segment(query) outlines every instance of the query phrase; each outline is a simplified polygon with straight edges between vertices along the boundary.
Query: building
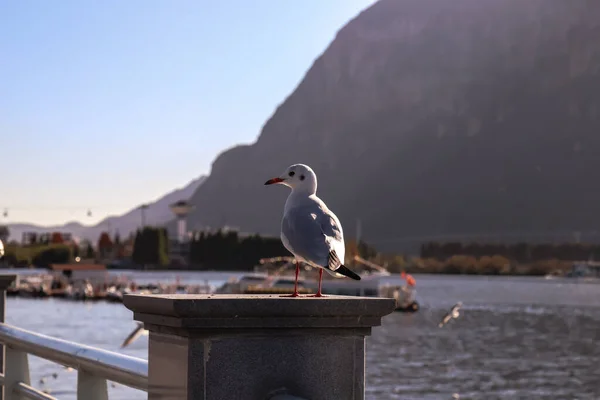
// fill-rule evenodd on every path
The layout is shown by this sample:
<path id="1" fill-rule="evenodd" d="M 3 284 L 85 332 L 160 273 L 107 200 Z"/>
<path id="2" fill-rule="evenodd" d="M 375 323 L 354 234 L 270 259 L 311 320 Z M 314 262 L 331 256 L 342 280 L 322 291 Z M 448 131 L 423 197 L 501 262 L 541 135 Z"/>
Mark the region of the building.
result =
<path id="1" fill-rule="evenodd" d="M 52 237 L 56 234 L 60 234 L 63 242 L 69 242 L 73 241 L 73 235 L 69 232 L 47 232 L 43 233 L 29 232 L 24 232 L 22 235 L 22 245 L 47 244 L 52 243 Z"/>

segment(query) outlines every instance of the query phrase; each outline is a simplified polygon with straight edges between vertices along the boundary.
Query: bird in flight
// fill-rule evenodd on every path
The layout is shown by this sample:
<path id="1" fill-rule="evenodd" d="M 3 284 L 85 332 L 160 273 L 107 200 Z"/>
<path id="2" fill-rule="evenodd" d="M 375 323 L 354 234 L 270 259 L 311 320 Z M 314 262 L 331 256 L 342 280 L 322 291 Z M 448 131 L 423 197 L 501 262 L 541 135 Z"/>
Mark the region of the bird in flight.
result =
<path id="1" fill-rule="evenodd" d="M 438 325 L 440 328 L 449 322 L 452 318 L 456 318 L 460 315 L 459 310 L 462 305 L 462 302 L 457 302 L 451 309 L 442 319 Z"/>
<path id="2" fill-rule="evenodd" d="M 121 349 L 129 345 L 138 338 L 143 335 L 147 335 L 148 334 L 148 330 L 144 329 L 144 327 L 143 323 L 137 321 L 137 325 L 135 329 L 126 337 L 124 341 L 121 345 Z"/>

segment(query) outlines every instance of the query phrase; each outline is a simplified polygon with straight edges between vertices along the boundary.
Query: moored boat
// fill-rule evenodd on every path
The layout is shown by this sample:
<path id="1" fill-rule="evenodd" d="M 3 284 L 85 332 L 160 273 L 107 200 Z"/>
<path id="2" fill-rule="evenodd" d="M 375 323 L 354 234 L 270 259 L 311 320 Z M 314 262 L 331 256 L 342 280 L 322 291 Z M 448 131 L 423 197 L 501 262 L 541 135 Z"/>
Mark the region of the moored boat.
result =
<path id="1" fill-rule="evenodd" d="M 361 281 L 351 280 L 339 275 L 323 274 L 322 291 L 325 295 L 337 295 L 375 297 L 387 297 L 396 299 L 397 307 L 395 311 L 414 312 L 419 310 L 419 305 L 415 298 L 414 280 L 411 276 L 404 285 L 384 268 L 374 263 L 355 256 L 351 269 L 361 276 Z M 232 279 L 216 290 L 216 293 L 275 294 L 283 294 L 292 293 L 295 279 L 295 259 L 291 257 L 262 258 L 254 269 L 254 273 L 245 274 L 236 279 Z M 315 269 L 301 263 L 298 285 L 299 294 L 308 294 L 315 293 L 318 287 L 317 274 Z"/>

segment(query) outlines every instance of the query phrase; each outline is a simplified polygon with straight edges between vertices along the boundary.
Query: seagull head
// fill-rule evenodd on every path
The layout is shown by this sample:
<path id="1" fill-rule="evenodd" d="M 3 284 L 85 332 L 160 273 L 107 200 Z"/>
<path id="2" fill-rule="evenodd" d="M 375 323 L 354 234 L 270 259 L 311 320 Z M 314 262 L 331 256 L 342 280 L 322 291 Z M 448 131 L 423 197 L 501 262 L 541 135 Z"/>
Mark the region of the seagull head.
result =
<path id="1" fill-rule="evenodd" d="M 315 194 L 317 187 L 317 180 L 316 175 L 310 167 L 304 164 L 294 164 L 287 168 L 282 175 L 268 180 L 264 185 L 278 184 L 282 184 L 289 187 L 294 191 L 299 191 L 306 192 L 309 194 Z"/>

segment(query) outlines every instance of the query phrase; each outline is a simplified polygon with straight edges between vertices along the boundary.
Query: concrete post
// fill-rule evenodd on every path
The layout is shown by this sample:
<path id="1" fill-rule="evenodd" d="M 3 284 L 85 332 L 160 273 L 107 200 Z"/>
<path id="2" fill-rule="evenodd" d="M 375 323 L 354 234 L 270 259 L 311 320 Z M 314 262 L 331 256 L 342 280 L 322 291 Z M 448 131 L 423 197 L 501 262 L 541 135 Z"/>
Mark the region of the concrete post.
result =
<path id="1" fill-rule="evenodd" d="M 330 296 L 323 298 L 287 298 L 276 295 L 125 295 L 124 305 L 134 312 L 134 319 L 142 322 L 149 331 L 149 400 L 219 400 L 226 399 L 267 400 L 275 395 L 312 400 L 363 400 L 365 396 L 365 337 L 370 334 L 372 327 L 380 325 L 382 317 L 392 312 L 396 306 L 393 299 L 344 296 Z"/>
<path id="2" fill-rule="evenodd" d="M 0 322 L 3 323 L 5 322 L 6 298 L 6 291 L 10 286 L 16 279 L 16 275 L 0 275 Z M 5 375 L 5 367 L 4 369 L 6 354 L 4 346 L 0 344 L 0 373 Z M 0 400 L 5 400 L 5 392 L 4 387 L 0 387 Z"/>
<path id="3" fill-rule="evenodd" d="M 77 375 L 77 400 L 108 400 L 107 382 L 105 379 L 89 374 L 83 370 L 78 370 Z"/>

